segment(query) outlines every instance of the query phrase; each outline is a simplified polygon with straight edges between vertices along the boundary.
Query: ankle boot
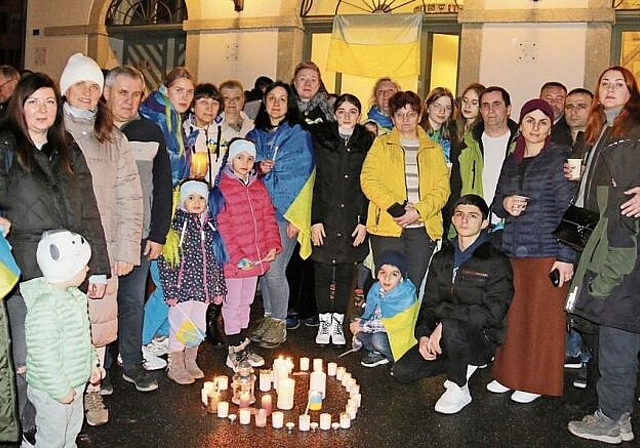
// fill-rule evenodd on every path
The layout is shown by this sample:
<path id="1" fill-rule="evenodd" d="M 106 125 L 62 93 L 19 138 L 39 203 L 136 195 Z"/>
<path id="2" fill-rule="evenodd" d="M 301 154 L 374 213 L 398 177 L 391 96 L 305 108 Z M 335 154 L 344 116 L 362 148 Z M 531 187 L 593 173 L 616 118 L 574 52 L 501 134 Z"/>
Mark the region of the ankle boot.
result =
<path id="1" fill-rule="evenodd" d="M 180 385 L 188 385 L 194 383 L 195 380 L 186 369 L 185 362 L 185 352 L 183 349 L 182 351 L 170 352 L 168 356 L 168 364 L 167 377 Z"/>
<path id="2" fill-rule="evenodd" d="M 226 337 L 223 330 L 223 323 L 221 309 L 222 311 L 222 304 L 217 305 L 212 303 L 207 307 L 206 318 L 206 340 L 215 347 L 223 347 L 227 345 Z"/>
<path id="3" fill-rule="evenodd" d="M 199 346 L 194 347 L 190 347 L 185 349 L 185 363 L 186 371 L 195 379 L 200 379 L 204 378 L 204 373 L 199 367 L 196 362 Z"/>
<path id="4" fill-rule="evenodd" d="M 333 313 L 331 317 L 331 341 L 333 345 L 346 345 L 346 340 L 343 328 L 344 314 Z"/>

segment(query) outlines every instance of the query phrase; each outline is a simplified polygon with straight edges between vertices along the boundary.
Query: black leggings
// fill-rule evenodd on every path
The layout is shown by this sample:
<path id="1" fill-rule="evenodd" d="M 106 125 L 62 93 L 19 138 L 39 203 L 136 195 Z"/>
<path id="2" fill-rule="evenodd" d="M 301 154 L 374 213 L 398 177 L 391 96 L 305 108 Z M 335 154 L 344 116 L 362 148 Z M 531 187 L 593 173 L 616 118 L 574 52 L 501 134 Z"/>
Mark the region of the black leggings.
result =
<path id="1" fill-rule="evenodd" d="M 356 263 L 340 263 L 334 264 L 319 262 L 314 262 L 315 290 L 316 301 L 318 313 L 322 314 L 327 313 L 338 313 L 345 314 L 351 297 L 356 277 Z M 330 298 L 330 285 L 334 280 L 336 288 L 334 300 Z"/>

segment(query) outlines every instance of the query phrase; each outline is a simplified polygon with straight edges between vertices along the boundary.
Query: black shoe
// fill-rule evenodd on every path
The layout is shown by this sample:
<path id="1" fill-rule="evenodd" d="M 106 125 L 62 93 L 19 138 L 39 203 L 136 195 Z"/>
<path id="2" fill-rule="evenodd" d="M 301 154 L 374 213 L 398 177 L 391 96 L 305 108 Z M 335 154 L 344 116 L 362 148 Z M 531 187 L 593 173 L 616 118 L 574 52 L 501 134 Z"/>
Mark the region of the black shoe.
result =
<path id="1" fill-rule="evenodd" d="M 110 369 L 106 369 L 105 371 L 106 373 L 100 384 L 100 395 L 104 396 L 108 396 L 112 395 L 114 391 L 114 387 L 112 382 L 111 380 L 111 376 Z"/>
<path id="2" fill-rule="evenodd" d="M 22 439 L 21 448 L 24 447 L 30 448 L 35 447 L 36 443 L 36 429 L 35 427 L 33 428 L 22 432 Z"/>
<path id="3" fill-rule="evenodd" d="M 300 320 L 297 315 L 288 315 L 286 319 L 286 329 L 289 330 L 294 330 L 300 327 Z"/>
<path id="4" fill-rule="evenodd" d="M 158 384 L 156 379 L 152 378 L 150 374 L 140 365 L 128 370 L 124 370 L 122 376 L 124 380 L 130 383 L 134 384 L 136 389 L 141 392 L 148 392 L 153 391 L 158 389 Z"/>
<path id="5" fill-rule="evenodd" d="M 223 329 L 222 312 L 221 314 L 222 305 L 217 305 L 212 303 L 207 307 L 206 318 L 206 339 L 213 347 L 227 347 L 227 341 Z"/>
<path id="6" fill-rule="evenodd" d="M 305 326 L 310 327 L 319 327 L 320 324 L 318 315 L 314 315 L 303 319 L 303 321 Z"/>

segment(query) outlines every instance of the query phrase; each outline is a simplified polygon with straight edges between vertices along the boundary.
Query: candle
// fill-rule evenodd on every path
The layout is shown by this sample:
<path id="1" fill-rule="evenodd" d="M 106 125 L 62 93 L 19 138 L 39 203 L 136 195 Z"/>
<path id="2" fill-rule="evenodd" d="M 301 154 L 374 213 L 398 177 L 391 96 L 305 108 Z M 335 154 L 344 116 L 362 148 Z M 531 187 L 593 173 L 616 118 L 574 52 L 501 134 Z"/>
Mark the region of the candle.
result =
<path id="1" fill-rule="evenodd" d="M 313 390 L 309 391 L 309 399 L 308 404 L 309 410 L 316 411 L 321 410 L 322 408 L 322 399 L 323 399 L 321 391 L 317 390 Z"/>
<path id="2" fill-rule="evenodd" d="M 251 402 L 251 394 L 247 391 L 241 393 L 240 397 L 239 406 L 241 408 L 247 408 L 250 406 Z"/>
<path id="3" fill-rule="evenodd" d="M 324 399 L 326 394 L 326 374 L 321 370 L 316 370 L 310 374 L 310 385 L 309 387 L 311 391 L 315 390 L 320 391 L 322 395 L 322 399 Z"/>
<path id="4" fill-rule="evenodd" d="M 351 419 L 350 415 L 346 412 L 342 412 L 340 415 L 340 427 L 344 429 L 346 429 L 350 428 L 351 424 Z"/>
<path id="5" fill-rule="evenodd" d="M 323 413 L 321 414 L 320 415 L 320 424 L 319 426 L 321 430 L 329 430 L 331 427 L 331 414 L 327 413 Z"/>
<path id="6" fill-rule="evenodd" d="M 287 422 L 286 425 L 287 430 L 290 435 L 295 427 L 295 423 L 293 422 Z"/>
<path id="7" fill-rule="evenodd" d="M 347 382 L 346 387 L 345 385 L 347 392 L 349 392 L 350 394 L 351 389 L 357 384 L 356 380 L 352 376 Z"/>
<path id="8" fill-rule="evenodd" d="M 280 379 L 287 378 L 289 373 L 287 361 L 285 361 L 281 356 L 274 360 L 273 369 L 273 379 L 274 389 L 278 392 Z"/>
<path id="9" fill-rule="evenodd" d="M 327 364 L 327 374 L 330 376 L 336 376 L 337 370 L 337 363 L 333 362 L 331 362 Z"/>
<path id="10" fill-rule="evenodd" d="M 265 392 L 269 391 L 271 389 L 271 385 L 272 375 L 271 370 L 266 369 L 262 369 L 260 372 L 259 377 L 259 387 L 260 391 Z"/>
<path id="11" fill-rule="evenodd" d="M 208 397 L 209 389 L 208 389 L 204 387 L 201 390 L 201 400 L 204 406 L 206 407 L 208 403 Z"/>
<path id="12" fill-rule="evenodd" d="M 279 411 L 277 411 L 272 413 L 272 424 L 273 428 L 279 429 L 283 427 L 284 423 L 284 413 Z"/>
<path id="13" fill-rule="evenodd" d="M 346 408 L 346 412 L 350 415 L 350 417 L 352 420 L 356 418 L 357 410 L 357 406 L 354 405 L 356 404 L 350 403 L 352 404 L 348 404 Z"/>
<path id="14" fill-rule="evenodd" d="M 318 370 L 322 371 L 323 367 L 323 360 L 320 358 L 317 358 L 313 359 L 313 369 L 314 371 L 318 371 Z"/>
<path id="15" fill-rule="evenodd" d="M 352 395 L 351 399 L 352 399 L 355 405 L 359 408 L 361 405 L 361 394 L 357 393 L 357 394 Z"/>
<path id="16" fill-rule="evenodd" d="M 223 375 L 216 377 L 217 386 L 218 384 L 218 389 L 219 391 L 223 391 L 228 389 L 228 377 L 224 375 Z"/>
<path id="17" fill-rule="evenodd" d="M 342 377 L 341 383 L 343 387 L 346 387 L 348 382 L 352 377 L 351 373 L 347 372 L 346 371 Z"/>
<path id="18" fill-rule="evenodd" d="M 246 425 L 250 424 L 251 418 L 251 410 L 248 408 L 240 408 L 239 411 L 239 418 L 240 424 L 245 425 Z"/>
<path id="19" fill-rule="evenodd" d="M 234 413 L 232 413 L 228 415 L 228 417 L 229 421 L 233 424 L 237 418 L 237 415 Z"/>
<path id="20" fill-rule="evenodd" d="M 295 380 L 290 378 L 283 378 L 279 380 L 279 385 L 277 397 L 277 408 L 282 409 L 289 410 L 293 408 L 294 400 Z"/>
<path id="21" fill-rule="evenodd" d="M 301 357 L 299 363 L 300 361 L 300 370 L 303 371 L 308 371 L 309 369 L 310 363 L 310 359 L 307 357 Z"/>
<path id="22" fill-rule="evenodd" d="M 261 401 L 261 408 L 265 410 L 268 416 L 269 415 L 270 415 L 272 411 L 272 399 L 271 395 L 267 394 L 266 394 L 262 396 Z"/>
<path id="23" fill-rule="evenodd" d="M 337 367 L 336 374 L 336 379 L 339 381 L 341 381 L 343 377 L 346 372 L 346 368 L 344 367 Z"/>
<path id="24" fill-rule="evenodd" d="M 191 177 L 198 179 L 204 178 L 207 173 L 208 167 L 208 154 L 205 152 L 197 152 L 192 154 L 191 161 Z"/>
<path id="25" fill-rule="evenodd" d="M 340 429 L 340 423 L 336 422 L 334 422 L 331 424 L 331 428 L 335 431 L 338 431 L 336 430 Z"/>
<path id="26" fill-rule="evenodd" d="M 294 368 L 294 364 L 291 358 L 289 357 L 288 357 L 285 362 L 285 365 L 287 369 L 287 373 L 290 374 L 292 373 Z"/>
<path id="27" fill-rule="evenodd" d="M 355 384 L 350 388 L 349 392 L 351 396 L 358 394 L 360 394 L 360 386 L 359 384 Z"/>
<path id="28" fill-rule="evenodd" d="M 257 427 L 265 427 L 267 422 L 267 411 L 264 409 L 259 409 L 256 415 L 255 419 L 255 423 Z"/>
<path id="29" fill-rule="evenodd" d="M 213 389 L 208 392 L 207 400 L 207 404 L 206 411 L 209 413 L 217 413 L 217 407 L 221 397 L 220 392 L 215 389 Z"/>
<path id="30" fill-rule="evenodd" d="M 225 401 L 219 401 L 217 405 L 217 414 L 219 418 L 227 418 L 229 413 L 229 403 Z"/>
<path id="31" fill-rule="evenodd" d="M 305 432 L 310 430 L 311 420 L 311 416 L 307 414 L 303 414 L 299 416 L 299 430 Z"/>

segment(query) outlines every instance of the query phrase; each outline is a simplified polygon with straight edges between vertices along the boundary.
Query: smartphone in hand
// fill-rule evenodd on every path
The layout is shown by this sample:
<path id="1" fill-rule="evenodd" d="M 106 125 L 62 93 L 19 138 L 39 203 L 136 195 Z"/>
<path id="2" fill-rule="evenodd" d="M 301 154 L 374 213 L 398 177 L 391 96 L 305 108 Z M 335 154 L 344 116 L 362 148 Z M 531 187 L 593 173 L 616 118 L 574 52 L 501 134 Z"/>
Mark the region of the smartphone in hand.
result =
<path id="1" fill-rule="evenodd" d="M 549 278 L 551 282 L 554 287 L 559 287 L 560 283 L 560 273 L 558 269 L 557 268 L 555 269 L 549 273 Z"/>

